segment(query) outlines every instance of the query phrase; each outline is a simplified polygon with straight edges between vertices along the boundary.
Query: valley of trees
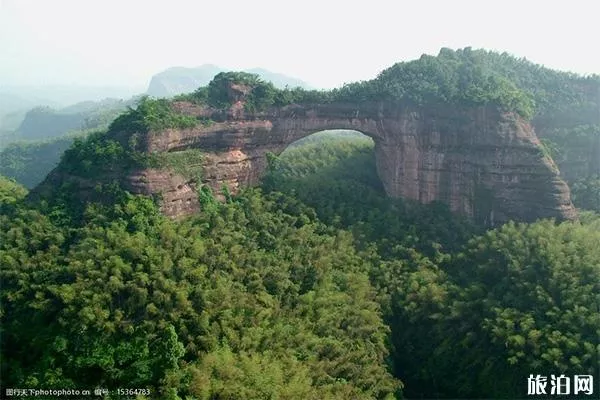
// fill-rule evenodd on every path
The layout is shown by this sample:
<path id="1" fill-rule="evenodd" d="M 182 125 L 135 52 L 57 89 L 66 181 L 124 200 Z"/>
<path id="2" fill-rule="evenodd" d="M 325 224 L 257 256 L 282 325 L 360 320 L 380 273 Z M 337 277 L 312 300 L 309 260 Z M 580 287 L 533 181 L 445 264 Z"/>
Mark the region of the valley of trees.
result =
<path id="1" fill-rule="evenodd" d="M 25 114 L 23 119 L 15 130 L 6 133 L 0 132 L 0 175 L 14 179 L 30 190 L 41 182 L 51 170 L 57 166 L 63 153 L 68 149 L 76 138 L 82 138 L 99 129 L 106 130 L 116 117 L 126 110 L 128 106 L 135 105 L 139 99 L 134 98 L 127 101 L 108 99 L 96 102 L 90 101 L 82 102 L 56 110 L 48 107 L 35 107 Z"/>
<path id="2" fill-rule="evenodd" d="M 120 192 L 113 204 L 89 203 L 82 218 L 67 223 L 59 212 L 22 200 L 27 190 L 5 178 L 1 183 L 2 342 L 3 380 L 7 386 L 88 387 L 151 387 L 155 398 L 420 398 L 523 398 L 529 373 L 597 374 L 600 325 L 600 215 L 587 212 L 584 222 L 555 224 L 551 221 L 506 225 L 488 233 L 449 212 L 441 203 L 426 206 L 386 198 L 376 179 L 372 145 L 368 139 L 323 139 L 298 146 L 271 160 L 271 171 L 260 188 L 248 190 L 223 204 L 206 199 L 203 212 L 187 221 L 174 222 L 162 217 L 151 199 Z"/>
<path id="3" fill-rule="evenodd" d="M 168 100 L 146 98 L 113 121 L 110 126 L 51 146 L 67 146 L 58 169 L 81 180 L 102 177 L 84 203 L 73 186 L 55 187 L 50 199 L 27 194 L 43 171 L 45 154 L 41 147 L 17 145 L 5 149 L 0 179 L 0 338 L 2 387 L 83 388 L 146 388 L 158 399 L 295 399 L 526 398 L 528 375 L 600 375 L 600 171 L 594 151 L 600 130 L 593 111 L 600 103 L 593 91 L 600 87 L 599 77 L 581 77 L 549 70 L 510 56 L 470 49 L 455 51 L 443 49 L 439 55 L 393 66 L 372 81 L 353 84 L 328 92 L 276 88 L 252 74 L 222 72 L 206 87 L 178 98 L 226 108 L 225 83 L 232 80 L 251 86 L 250 112 L 296 102 L 385 99 L 391 101 L 425 103 L 430 102 L 493 103 L 533 119 L 548 150 L 569 181 L 581 221 L 560 223 L 545 219 L 531 224 L 511 223 L 488 231 L 453 213 L 442 203 L 425 205 L 386 197 L 377 175 L 372 140 L 354 133 L 332 132 L 310 136 L 278 155 L 268 154 L 268 172 L 259 186 L 217 202 L 214 193 L 200 190 L 201 213 L 177 222 L 160 215 L 156 199 L 126 193 L 115 177 L 131 166 L 166 166 L 201 179 L 201 172 L 187 167 L 189 158 L 201 157 L 200 152 L 172 156 L 140 153 L 136 133 L 211 122 L 175 114 Z M 118 132 L 130 134 L 128 141 L 115 137 Z"/>
<path id="4" fill-rule="evenodd" d="M 0 175 L 12 178 L 27 188 L 31 189 L 40 183 L 52 169 L 56 167 L 63 153 L 72 145 L 75 135 L 65 135 L 58 138 L 41 141 L 29 142 L 16 142 L 8 145 L 0 151 Z"/>

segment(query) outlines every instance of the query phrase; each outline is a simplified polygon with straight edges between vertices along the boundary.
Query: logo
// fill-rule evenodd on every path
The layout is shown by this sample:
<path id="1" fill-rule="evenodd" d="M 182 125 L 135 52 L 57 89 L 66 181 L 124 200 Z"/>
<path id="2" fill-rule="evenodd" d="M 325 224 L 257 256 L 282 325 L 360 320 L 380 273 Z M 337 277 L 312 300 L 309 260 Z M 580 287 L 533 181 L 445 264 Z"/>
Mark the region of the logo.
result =
<path id="1" fill-rule="evenodd" d="M 592 375 L 574 375 L 573 379 L 563 374 L 557 376 L 552 374 L 549 381 L 547 376 L 531 374 L 527 379 L 528 387 L 527 395 L 579 395 L 583 394 L 588 395 L 592 395 L 594 390 L 593 377 Z"/>

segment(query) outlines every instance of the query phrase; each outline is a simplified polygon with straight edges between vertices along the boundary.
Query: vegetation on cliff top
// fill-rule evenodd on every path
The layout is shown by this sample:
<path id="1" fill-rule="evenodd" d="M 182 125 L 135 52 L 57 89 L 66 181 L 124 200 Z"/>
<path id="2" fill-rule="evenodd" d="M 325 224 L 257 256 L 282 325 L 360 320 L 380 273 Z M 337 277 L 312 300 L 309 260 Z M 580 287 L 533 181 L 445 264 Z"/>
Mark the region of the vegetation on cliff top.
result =
<path id="1" fill-rule="evenodd" d="M 418 105 L 437 103 L 454 103 L 466 105 L 494 104 L 508 111 L 514 111 L 529 119 L 536 115 L 543 115 L 545 119 L 556 118 L 557 113 L 569 121 L 569 112 L 576 115 L 584 114 L 589 119 L 598 119 L 600 76 L 585 77 L 552 70 L 510 55 L 468 48 L 454 51 L 444 47 L 437 56 L 423 55 L 420 59 L 396 64 L 380 73 L 376 79 L 348 84 L 340 88 L 327 91 L 306 90 L 298 88 L 290 89 L 276 89 L 271 83 L 260 80 L 257 75 L 240 72 L 219 73 L 208 86 L 200 88 L 193 94 L 180 97 L 206 103 L 219 108 L 230 106 L 232 102 L 228 92 L 228 85 L 236 82 L 252 89 L 246 99 L 246 106 L 252 111 L 295 103 L 312 103 L 382 101 L 405 102 Z"/>
<path id="2" fill-rule="evenodd" d="M 235 98 L 231 94 L 231 85 L 244 85 L 249 91 L 244 97 L 244 104 L 247 111 L 263 111 L 272 106 L 282 106 L 292 104 L 344 102 L 358 103 L 368 101 L 406 102 L 419 106 L 434 103 L 457 103 L 463 105 L 472 105 L 495 104 L 509 111 L 515 111 L 527 118 L 531 118 L 534 112 L 532 100 L 526 93 L 520 90 L 508 79 L 484 70 L 481 66 L 467 59 L 444 60 L 438 57 L 424 56 L 419 60 L 397 64 L 391 68 L 382 72 L 376 80 L 345 85 L 341 88 L 328 91 L 307 90 L 299 88 L 276 89 L 271 83 L 260 80 L 257 75 L 240 72 L 219 73 L 207 87 L 198 88 L 193 94 L 177 98 L 208 104 L 217 108 L 227 108 L 233 104 Z"/>
<path id="3" fill-rule="evenodd" d="M 438 56 L 423 55 L 420 59 L 396 64 L 380 73 L 376 79 L 348 84 L 340 88 L 328 91 L 311 91 L 300 89 L 277 89 L 271 83 L 260 80 L 257 75 L 241 72 L 220 73 L 205 87 L 200 88 L 192 94 L 182 96 L 178 98 L 202 102 L 218 108 L 229 107 L 233 102 L 230 91 L 230 84 L 240 84 L 250 89 L 245 100 L 248 111 L 261 111 L 270 106 L 278 106 L 295 103 L 326 103 L 338 101 L 351 102 L 378 101 L 405 102 L 417 105 L 441 103 L 455 103 L 465 105 L 475 105 L 494 104 L 508 111 L 514 111 L 526 118 L 532 118 L 536 111 L 545 111 L 561 109 L 559 105 L 581 97 L 572 86 L 555 86 L 557 82 L 566 82 L 575 79 L 582 79 L 598 83 L 598 77 L 582 78 L 569 74 L 548 70 L 527 61 L 517 59 L 505 53 L 501 54 L 468 48 L 459 50 L 442 49 Z"/>
<path id="4" fill-rule="evenodd" d="M 580 124 L 600 123 L 600 75 L 582 76 L 576 74 L 553 70 L 531 62 L 523 58 L 517 58 L 507 53 L 500 53 L 467 47 L 459 50 L 441 49 L 437 56 L 424 55 L 418 60 L 398 63 L 382 72 L 374 80 L 350 84 L 338 90 L 337 98 L 366 100 L 379 99 L 406 100 L 419 104 L 434 102 L 453 102 L 469 104 L 496 104 L 508 110 L 516 111 L 527 118 L 536 117 L 536 122 L 557 127 L 562 127 Z"/>
<path id="5" fill-rule="evenodd" d="M 299 87 L 278 89 L 270 82 L 262 80 L 258 75 L 245 72 L 223 72 L 216 75 L 207 86 L 201 87 L 192 93 L 176 96 L 175 100 L 189 101 L 201 104 L 205 104 L 218 109 L 229 108 L 238 98 L 232 93 L 232 85 L 237 85 L 239 90 L 244 91 L 238 99 L 243 99 L 245 109 L 250 112 L 263 111 L 272 106 L 282 106 L 292 104 L 300 104 L 309 103 L 313 104 L 331 102 L 332 98 L 328 91 L 310 90 Z"/>
<path id="6" fill-rule="evenodd" d="M 224 72 L 217 74 L 207 86 L 198 88 L 194 93 L 178 96 L 174 100 L 185 100 L 208 105 L 217 109 L 224 109 L 241 100 L 248 112 L 262 112 L 272 106 L 340 102 L 357 103 L 373 101 L 397 102 L 421 106 L 425 105 L 449 103 L 465 106 L 495 105 L 506 111 L 513 111 L 528 119 L 535 118 L 542 125 L 550 123 L 560 114 L 565 121 L 572 119 L 576 123 L 600 124 L 599 108 L 600 104 L 600 76 L 585 77 L 550 70 L 522 59 L 518 59 L 505 53 L 501 54 L 468 48 L 455 51 L 443 48 L 437 56 L 424 55 L 418 60 L 398 63 L 382 72 L 373 80 L 353 83 L 328 91 L 308 90 L 297 88 L 278 89 L 272 83 L 261 80 L 258 75 L 244 72 Z M 200 119 L 173 111 L 170 100 L 143 97 L 135 109 L 131 108 L 115 120 L 110 127 L 111 132 L 143 133 L 171 128 L 188 128 L 199 124 Z"/>
<path id="7" fill-rule="evenodd" d="M 151 131 L 159 131 L 171 128 L 180 129 L 188 128 L 196 126 L 199 122 L 196 118 L 175 112 L 171 107 L 171 102 L 166 99 L 153 99 L 147 96 L 143 96 L 139 101 L 136 108 L 129 107 L 128 111 L 122 114 L 113 121 L 109 128 L 110 132 L 139 133 L 145 133 Z"/>

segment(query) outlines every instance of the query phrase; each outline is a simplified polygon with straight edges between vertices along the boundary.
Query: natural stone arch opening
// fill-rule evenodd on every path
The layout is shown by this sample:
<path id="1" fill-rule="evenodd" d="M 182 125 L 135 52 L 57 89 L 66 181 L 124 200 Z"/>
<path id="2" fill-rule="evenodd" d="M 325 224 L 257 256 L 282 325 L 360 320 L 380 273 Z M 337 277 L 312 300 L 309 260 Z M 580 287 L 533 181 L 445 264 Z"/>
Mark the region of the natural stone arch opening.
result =
<path id="1" fill-rule="evenodd" d="M 447 204 L 451 210 L 490 226 L 501 224 L 509 220 L 532 221 L 541 218 L 571 219 L 576 217 L 567 186 L 560 178 L 552 162 L 541 155 L 540 143 L 529 123 L 511 113 L 504 113 L 492 106 L 472 107 L 441 106 L 422 107 L 381 103 L 331 103 L 308 105 L 293 105 L 271 109 L 262 113 L 249 113 L 237 112 L 207 132 L 176 137 L 181 147 L 191 144 L 200 148 L 213 150 L 215 161 L 207 163 L 207 183 L 217 190 L 226 182 L 232 191 L 259 183 L 267 168 L 267 153 L 281 154 L 290 144 L 324 130 L 355 130 L 373 139 L 377 173 L 387 195 L 417 201 L 425 204 L 437 201 Z"/>
<path id="2" fill-rule="evenodd" d="M 130 144 L 131 129 L 141 129 L 142 137 L 135 139 L 135 150 L 152 156 L 194 150 L 203 154 L 188 162 L 187 168 L 199 168 L 202 172 L 191 179 L 186 172 L 179 173 L 167 162 L 153 169 L 148 162 L 136 164 L 135 170 L 124 170 L 119 178 L 126 189 L 134 193 L 157 195 L 162 198 L 161 209 L 165 214 L 174 217 L 189 215 L 200 209 L 198 190 L 210 189 L 218 194 L 225 185 L 232 195 L 245 187 L 258 184 L 266 171 L 268 153 L 281 154 L 291 143 L 320 131 L 335 129 L 356 130 L 373 139 L 377 174 L 387 195 L 426 203 L 439 201 L 448 205 L 451 210 L 492 226 L 511 220 L 530 222 L 539 218 L 576 219 L 577 214 L 570 199 L 570 192 L 552 159 L 546 154 L 527 117 L 528 109 L 517 104 L 521 99 L 502 90 L 483 96 L 454 96 L 452 90 L 432 93 L 425 85 L 410 96 L 412 84 L 403 86 L 404 75 L 393 72 L 392 76 L 326 93 L 314 91 L 276 91 L 249 74 L 239 73 L 221 73 L 206 87 L 166 104 L 158 103 L 143 115 L 130 114 L 123 122 L 164 116 L 165 124 L 134 123 L 132 127 L 121 124 L 110 135 L 126 146 Z M 58 172 L 47 180 L 47 188 L 63 180 Z M 93 182 L 83 182 L 80 186 L 94 187 Z"/>
<path id="3" fill-rule="evenodd" d="M 327 179 L 332 175 L 341 179 L 356 179 L 382 195 L 385 195 L 385 189 L 377 170 L 375 147 L 375 139 L 357 130 L 339 129 L 317 131 L 291 143 L 276 156 L 276 163 L 270 166 L 278 166 L 273 170 L 268 172 L 267 176 L 272 173 L 280 179 L 287 180 L 285 177 L 302 179 L 306 177 L 317 175 Z"/>
<path id="4" fill-rule="evenodd" d="M 532 221 L 540 218 L 575 219 L 576 212 L 570 200 L 569 190 L 551 159 L 545 156 L 530 123 L 513 113 L 503 111 L 492 105 L 482 106 L 438 104 L 427 107 L 389 102 L 331 102 L 323 104 L 294 104 L 257 111 L 246 111 L 241 103 L 226 109 L 217 109 L 204 105 L 180 101 L 172 104 L 173 110 L 188 117 L 197 118 L 199 122 L 192 127 L 163 129 L 146 132 L 139 141 L 139 152 L 164 154 L 196 150 L 203 154 L 188 167 L 201 168 L 201 179 L 191 179 L 167 166 L 155 168 L 145 167 L 125 171 L 119 178 L 125 189 L 133 193 L 158 196 L 161 200 L 161 212 L 175 218 L 192 214 L 201 209 L 197 192 L 206 186 L 218 194 L 226 185 L 232 195 L 244 187 L 257 185 L 266 171 L 268 153 L 279 155 L 291 144 L 320 131 L 338 129 L 358 131 L 373 139 L 377 174 L 388 196 L 428 203 L 439 201 L 448 205 L 451 210 L 489 225 L 498 225 L 509 220 Z M 66 178 L 57 169 L 36 192 L 50 191 Z M 112 132 L 113 138 L 127 143 L 127 132 Z M 82 192 L 94 184 L 87 181 L 82 183 Z"/>
<path id="5" fill-rule="evenodd" d="M 329 129 L 325 130 L 317 131 L 308 135 L 289 144 L 279 155 L 283 156 L 291 149 L 310 143 L 314 141 L 318 141 L 322 139 L 327 140 L 334 140 L 338 141 L 349 140 L 362 140 L 369 141 L 374 146 L 374 141 L 372 137 L 357 130 L 345 129 Z"/>

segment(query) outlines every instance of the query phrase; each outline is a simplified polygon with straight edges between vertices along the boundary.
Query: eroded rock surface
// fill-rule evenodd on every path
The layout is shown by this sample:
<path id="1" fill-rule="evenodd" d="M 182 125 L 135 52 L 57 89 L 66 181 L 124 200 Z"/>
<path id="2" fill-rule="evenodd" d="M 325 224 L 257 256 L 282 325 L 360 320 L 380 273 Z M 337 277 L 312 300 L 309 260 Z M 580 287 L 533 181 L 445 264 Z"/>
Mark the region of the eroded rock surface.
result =
<path id="1" fill-rule="evenodd" d="M 208 185 L 218 194 L 224 185 L 233 193 L 244 187 L 257 184 L 265 170 L 267 152 L 278 154 L 295 141 L 316 132 L 329 129 L 350 129 L 359 131 L 374 139 L 378 173 L 389 196 L 416 200 L 423 203 L 438 201 L 448 204 L 452 210 L 492 226 L 511 220 L 532 221 L 539 218 L 576 219 L 576 213 L 570 199 L 570 193 L 552 160 L 546 157 L 530 124 L 513 113 L 504 113 L 493 107 L 462 107 L 451 105 L 420 107 L 384 104 L 351 104 L 291 105 L 257 113 L 245 112 L 242 94 L 229 110 L 218 110 L 185 102 L 174 102 L 173 108 L 183 114 L 194 116 L 205 122 L 188 129 L 173 129 L 145 134 L 142 145 L 145 152 L 175 152 L 195 148 L 202 150 L 202 184 Z M 198 211 L 197 182 L 187 181 L 182 176 L 167 170 L 144 170 L 125 178 L 127 188 L 135 193 L 160 194 L 163 213 L 173 217 L 184 216 Z"/>

